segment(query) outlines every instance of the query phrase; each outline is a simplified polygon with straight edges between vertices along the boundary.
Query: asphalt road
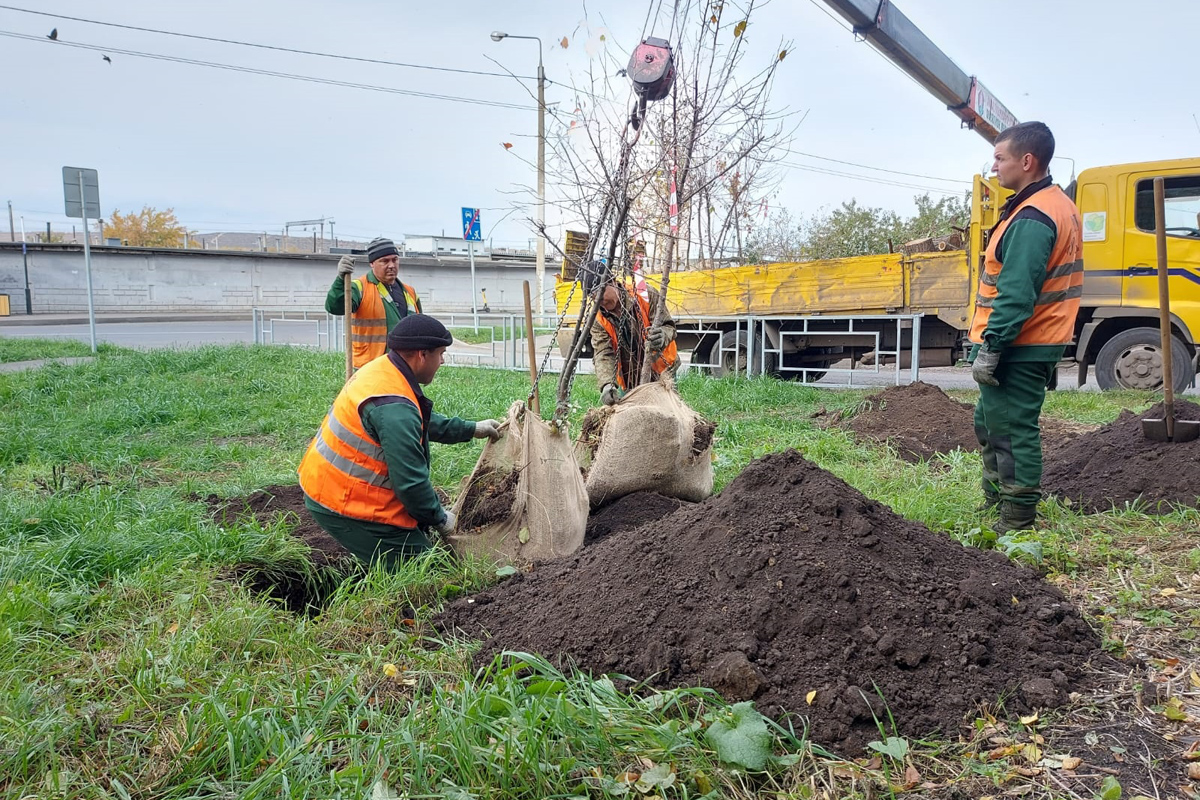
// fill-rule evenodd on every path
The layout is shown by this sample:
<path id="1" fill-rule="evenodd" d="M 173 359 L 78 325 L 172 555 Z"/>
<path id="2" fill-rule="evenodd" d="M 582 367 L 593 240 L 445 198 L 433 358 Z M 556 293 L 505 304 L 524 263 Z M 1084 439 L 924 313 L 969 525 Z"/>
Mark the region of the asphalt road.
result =
<path id="1" fill-rule="evenodd" d="M 184 348 L 213 344 L 254 343 L 254 332 L 251 320 L 193 321 L 184 319 L 172 321 L 132 322 L 99 322 L 96 326 L 97 340 L 135 349 Z M 13 337 L 90 340 L 88 324 L 6 325 L 0 322 L 0 337 Z M 274 343 L 314 347 L 320 342 L 317 325 L 314 321 L 277 322 L 274 329 Z M 449 353 L 449 361 L 460 364 L 502 365 L 502 346 L 456 344 Z M 968 368 L 937 367 L 920 369 L 920 380 L 944 388 L 975 389 Z M 853 385 L 867 387 L 893 385 L 894 377 L 891 367 L 883 367 L 878 374 L 862 367 L 854 371 Z M 832 373 L 815 385 L 831 388 L 848 383 L 846 373 Z M 1062 369 L 1059 376 L 1062 389 L 1075 389 L 1076 373 L 1074 369 Z M 1090 376 L 1084 390 L 1099 390 L 1094 378 Z M 546 337 L 539 337 L 538 346 L 539 359 L 545 349 Z M 516 352 L 524 353 L 524 340 L 517 342 Z M 901 382 L 908 382 L 908 372 L 901 370 Z M 1194 396 L 1200 393 L 1195 387 L 1185 393 Z M 581 372 L 590 372 L 590 364 L 582 367 Z M 848 367 L 846 362 L 836 367 Z"/>

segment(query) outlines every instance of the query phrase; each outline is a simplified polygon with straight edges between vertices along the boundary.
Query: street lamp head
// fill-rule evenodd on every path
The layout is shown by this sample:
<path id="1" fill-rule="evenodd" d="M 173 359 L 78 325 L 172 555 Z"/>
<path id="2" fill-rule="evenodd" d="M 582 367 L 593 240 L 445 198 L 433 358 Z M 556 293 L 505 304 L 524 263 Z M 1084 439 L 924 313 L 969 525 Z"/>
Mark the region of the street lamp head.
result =
<path id="1" fill-rule="evenodd" d="M 495 42 L 500 42 L 509 35 L 505 33 L 498 31 L 494 31 L 490 34 L 490 38 Z"/>

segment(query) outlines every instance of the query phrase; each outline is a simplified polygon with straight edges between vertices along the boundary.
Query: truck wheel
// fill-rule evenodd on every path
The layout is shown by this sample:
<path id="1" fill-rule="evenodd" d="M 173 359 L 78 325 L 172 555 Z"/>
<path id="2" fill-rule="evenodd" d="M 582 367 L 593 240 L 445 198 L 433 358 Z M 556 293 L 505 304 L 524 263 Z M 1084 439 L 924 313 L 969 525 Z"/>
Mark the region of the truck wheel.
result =
<path id="1" fill-rule="evenodd" d="M 1161 342 L 1159 328 L 1140 327 L 1123 331 L 1108 340 L 1098 352 L 1095 365 L 1098 384 L 1102 390 L 1125 389 L 1160 390 L 1163 384 Z M 1190 348 L 1177 336 L 1172 336 L 1173 375 L 1176 392 L 1181 392 L 1193 382 L 1195 375 L 1189 353 Z"/>
<path id="2" fill-rule="evenodd" d="M 718 343 L 713 345 L 709 353 L 707 363 L 712 366 L 710 371 L 713 377 L 724 377 L 728 375 L 745 375 L 748 359 L 747 352 L 746 331 L 729 330 L 722 334 Z M 770 375 L 777 375 L 778 356 L 774 353 L 764 354 L 757 351 L 758 340 L 756 331 L 754 363 L 751 370 L 752 374 L 757 375 L 764 371 L 761 367 L 765 364 L 765 372 Z"/>

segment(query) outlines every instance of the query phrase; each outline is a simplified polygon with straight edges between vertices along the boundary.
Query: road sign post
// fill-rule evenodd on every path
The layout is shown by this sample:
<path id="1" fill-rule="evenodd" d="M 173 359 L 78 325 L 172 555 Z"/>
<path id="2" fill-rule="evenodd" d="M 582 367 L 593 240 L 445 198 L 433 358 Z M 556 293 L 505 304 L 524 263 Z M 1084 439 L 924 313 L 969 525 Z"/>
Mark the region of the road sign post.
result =
<path id="1" fill-rule="evenodd" d="M 479 329 L 475 266 L 473 252 L 473 243 L 481 240 L 481 233 L 480 212 L 479 208 L 470 208 L 462 207 L 463 237 L 467 242 L 471 276 L 471 301 L 474 329 L 476 333 Z"/>
<path id="2" fill-rule="evenodd" d="M 85 269 L 86 275 L 91 349 L 94 354 L 97 350 L 92 277 L 90 257 L 90 238 L 88 228 L 88 218 L 101 219 L 101 214 L 98 187 L 98 175 L 97 170 L 64 166 L 62 169 L 66 217 L 81 217 L 84 236 Z"/>

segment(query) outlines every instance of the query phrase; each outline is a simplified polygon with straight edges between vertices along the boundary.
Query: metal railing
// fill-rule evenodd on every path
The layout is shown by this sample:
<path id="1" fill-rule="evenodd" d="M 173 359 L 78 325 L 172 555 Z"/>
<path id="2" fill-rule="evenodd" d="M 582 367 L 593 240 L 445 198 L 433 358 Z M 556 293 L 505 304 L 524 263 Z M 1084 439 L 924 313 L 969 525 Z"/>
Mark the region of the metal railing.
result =
<path id="1" fill-rule="evenodd" d="M 677 334 L 693 336 L 705 344 L 706 361 L 692 360 L 692 352 L 680 352 L 682 368 L 723 376 L 798 375 L 805 384 L 834 375 L 845 375 L 841 385 L 854 386 L 856 375 L 886 375 L 885 362 L 889 362 L 894 384 L 919 381 L 921 315 L 874 315 L 758 317 L 752 315 L 692 317 L 677 324 Z M 523 315 L 514 313 L 480 313 L 478 328 L 471 312 L 431 313 L 459 336 L 444 357 L 447 365 L 526 371 L 529 367 Z M 344 352 L 344 318 L 324 311 L 275 308 L 253 308 L 254 343 L 259 344 L 281 344 Z M 819 366 L 785 366 L 788 339 L 802 337 L 820 346 L 822 336 L 862 342 L 854 348 L 875 351 L 873 365 L 857 365 L 852 358 L 849 367 Z M 533 315 L 538 370 L 551 373 L 561 373 L 565 361 L 553 337 L 560 327 L 557 314 Z M 895 325 L 893 349 L 884 349 L 884 326 Z M 590 362 L 580 362 L 579 372 L 591 372 Z M 910 332 L 908 348 L 904 346 L 906 330 Z M 902 365 L 907 352 L 910 360 L 907 367 Z"/>
<path id="2" fill-rule="evenodd" d="M 751 325 L 759 321 L 757 336 L 760 353 L 776 355 L 775 371 L 782 375 L 799 375 L 802 381 L 808 384 L 810 375 L 818 374 L 817 380 L 831 374 L 847 375 L 846 385 L 853 386 L 856 373 L 882 374 L 881 367 L 889 358 L 893 360 L 893 383 L 900 386 L 904 352 L 904 330 L 911 330 L 909 375 L 908 383 L 919 381 L 919 361 L 922 313 L 905 315 L 860 315 L 776 317 L 752 319 Z M 876 354 L 871 366 L 856 366 L 855 359 L 851 357 L 849 367 L 834 367 L 832 362 L 825 366 L 807 367 L 785 367 L 786 338 L 803 338 L 819 341 L 823 337 L 835 337 L 841 341 L 848 339 L 863 341 L 862 349 L 868 349 Z M 883 350 L 883 325 L 895 325 L 894 349 Z M 766 322 L 788 323 L 776 331 L 779 341 L 778 346 L 773 346 Z M 760 374 L 764 372 L 767 359 L 759 358 Z M 863 330 L 862 325 L 870 326 Z"/>

